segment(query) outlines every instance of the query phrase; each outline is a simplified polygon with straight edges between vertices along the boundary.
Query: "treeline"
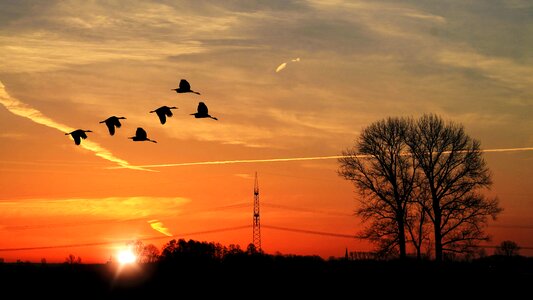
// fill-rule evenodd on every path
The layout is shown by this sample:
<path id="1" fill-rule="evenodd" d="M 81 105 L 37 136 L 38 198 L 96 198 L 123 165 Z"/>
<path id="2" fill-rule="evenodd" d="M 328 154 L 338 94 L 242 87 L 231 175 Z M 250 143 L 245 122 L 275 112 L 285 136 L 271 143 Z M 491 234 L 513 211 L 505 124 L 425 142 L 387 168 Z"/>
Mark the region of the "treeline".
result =
<path id="1" fill-rule="evenodd" d="M 269 262 L 287 260 L 311 263 L 322 263 L 326 261 L 319 256 L 301 256 L 297 255 L 267 254 L 256 248 L 253 244 L 249 244 L 246 249 L 242 249 L 239 245 L 231 244 L 228 246 L 213 242 L 179 239 L 172 239 L 163 246 L 161 251 L 151 243 L 146 245 L 141 241 L 134 241 L 127 244 L 137 258 L 137 263 L 157 263 L 161 265 L 178 265 L 183 266 L 192 265 L 196 266 L 209 264 L 224 263 L 238 263 L 242 261 Z M 108 263 L 113 263 L 112 257 Z"/>

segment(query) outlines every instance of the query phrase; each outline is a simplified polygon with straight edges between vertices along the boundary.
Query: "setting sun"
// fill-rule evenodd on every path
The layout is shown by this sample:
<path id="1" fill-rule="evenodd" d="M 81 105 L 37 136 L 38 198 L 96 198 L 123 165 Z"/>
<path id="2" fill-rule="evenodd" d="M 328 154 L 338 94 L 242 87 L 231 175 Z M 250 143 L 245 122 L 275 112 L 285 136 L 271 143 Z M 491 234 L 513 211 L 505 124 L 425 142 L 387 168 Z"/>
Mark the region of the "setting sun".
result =
<path id="1" fill-rule="evenodd" d="M 117 257 L 119 264 L 124 265 L 126 265 L 134 263 L 136 261 L 136 257 L 134 253 L 130 250 L 132 249 L 126 249 L 119 251 Z"/>

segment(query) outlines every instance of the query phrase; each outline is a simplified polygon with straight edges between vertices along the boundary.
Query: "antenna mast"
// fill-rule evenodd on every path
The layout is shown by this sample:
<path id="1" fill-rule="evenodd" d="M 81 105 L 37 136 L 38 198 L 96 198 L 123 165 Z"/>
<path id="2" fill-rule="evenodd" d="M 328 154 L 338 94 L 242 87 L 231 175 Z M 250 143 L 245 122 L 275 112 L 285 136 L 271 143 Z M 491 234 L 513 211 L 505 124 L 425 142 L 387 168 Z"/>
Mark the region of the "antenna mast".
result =
<path id="1" fill-rule="evenodd" d="M 257 173 L 256 171 L 255 175 L 254 192 L 254 200 L 253 223 L 253 246 L 254 244 L 256 250 L 260 252 L 261 252 L 261 243 L 260 220 L 260 214 L 259 193 L 259 189 Z"/>

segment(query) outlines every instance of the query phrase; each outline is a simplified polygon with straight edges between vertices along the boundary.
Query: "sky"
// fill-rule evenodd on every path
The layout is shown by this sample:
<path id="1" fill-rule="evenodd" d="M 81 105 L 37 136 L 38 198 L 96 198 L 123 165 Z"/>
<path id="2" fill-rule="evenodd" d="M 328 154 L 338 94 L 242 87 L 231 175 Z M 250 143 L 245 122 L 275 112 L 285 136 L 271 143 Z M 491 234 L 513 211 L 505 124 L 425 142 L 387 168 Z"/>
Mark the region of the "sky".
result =
<path id="1" fill-rule="evenodd" d="M 388 116 L 413 116 L 435 113 L 447 120 L 463 124 L 467 133 L 480 141 L 483 149 L 533 148 L 533 4 L 527 0 L 471 1 L 326 1 L 4 1 L 0 2 L 0 170 L 0 257 L 5 260 L 62 261 L 71 253 L 88 262 L 104 262 L 129 240 L 140 239 L 160 247 L 173 237 L 247 246 L 252 240 L 252 221 L 254 174 L 258 174 L 260 192 L 262 249 L 268 253 L 341 256 L 347 251 L 372 251 L 367 242 L 351 238 L 364 227 L 355 215 L 359 197 L 352 184 L 337 175 L 337 156 L 352 145 L 363 128 Z M 504 211 L 487 229 L 493 239 L 486 245 L 496 245 L 510 239 L 525 247 L 533 247 L 533 151 L 485 152 L 494 183 L 487 195 L 497 196 Z M 163 126 L 150 111 L 163 105 L 179 107 Z M 112 115 L 127 117 L 113 137 L 101 121 Z M 218 121 L 191 117 L 201 100 Z M 92 130 L 78 147 L 66 133 L 75 129 Z M 141 126 L 158 144 L 128 140 Z M 173 92 L 181 79 L 186 79 L 199 94 Z M 533 255 L 533 251 L 524 249 L 523 254 Z"/>

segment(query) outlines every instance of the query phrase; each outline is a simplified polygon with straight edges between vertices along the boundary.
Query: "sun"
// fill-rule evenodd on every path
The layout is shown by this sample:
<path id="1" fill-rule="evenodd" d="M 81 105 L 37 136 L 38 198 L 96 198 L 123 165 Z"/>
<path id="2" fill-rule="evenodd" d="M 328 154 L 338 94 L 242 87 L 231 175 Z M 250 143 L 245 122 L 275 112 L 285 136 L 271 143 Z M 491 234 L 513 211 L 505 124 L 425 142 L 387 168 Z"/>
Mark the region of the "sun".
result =
<path id="1" fill-rule="evenodd" d="M 132 249 L 125 249 L 118 252 L 117 258 L 120 265 L 125 265 L 132 264 L 136 261 L 136 257 L 134 253 L 130 250 Z"/>

